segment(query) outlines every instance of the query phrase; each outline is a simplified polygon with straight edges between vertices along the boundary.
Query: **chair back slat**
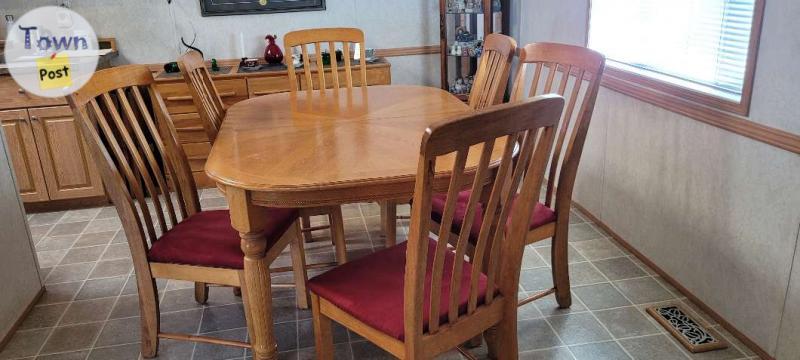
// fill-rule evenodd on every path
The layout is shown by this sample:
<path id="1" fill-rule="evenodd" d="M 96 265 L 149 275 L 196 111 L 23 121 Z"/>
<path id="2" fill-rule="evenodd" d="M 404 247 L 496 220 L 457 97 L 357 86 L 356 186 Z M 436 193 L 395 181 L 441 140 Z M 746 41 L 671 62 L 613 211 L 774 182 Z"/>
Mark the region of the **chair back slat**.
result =
<path id="1" fill-rule="evenodd" d="M 79 122 L 81 131 L 100 170 L 104 184 L 121 218 L 137 271 L 147 271 L 139 267 L 147 263 L 146 253 L 150 245 L 158 240 L 159 236 L 183 219 L 196 213 L 200 208 L 196 190 L 185 155 L 177 142 L 176 132 L 168 116 L 164 102 L 155 90 L 152 74 L 146 66 L 128 65 L 100 71 L 82 89 L 67 98 Z M 148 98 L 144 97 L 140 88 L 147 88 Z"/>
<path id="2" fill-rule="evenodd" d="M 214 142 L 219 131 L 226 112 L 223 102 L 200 53 L 192 50 L 181 56 L 178 60 L 178 64 L 185 81 L 189 88 L 195 106 L 198 110 L 204 128 L 211 142 Z"/>
<path id="3" fill-rule="evenodd" d="M 159 192 L 157 191 L 153 180 L 141 154 L 142 147 L 138 146 L 133 140 L 131 136 L 132 123 L 139 120 L 132 116 L 128 117 L 123 121 L 120 111 L 124 111 L 123 101 L 126 101 L 124 92 L 122 97 L 116 96 L 113 101 L 109 92 L 101 95 L 104 106 L 111 118 L 114 124 L 119 143 L 123 146 L 130 160 L 132 160 L 132 169 L 138 181 L 130 186 L 137 186 L 144 185 L 143 192 L 148 195 L 150 200 L 154 203 L 155 208 L 151 215 L 150 207 L 146 205 L 139 211 L 143 212 L 144 220 L 150 230 L 154 228 L 153 217 L 157 218 L 162 232 L 167 232 L 167 225 L 164 220 L 164 215 L 160 208 Z M 121 89 L 117 89 L 116 92 L 118 95 Z"/>
<path id="4" fill-rule="evenodd" d="M 350 46 L 343 46 L 343 54 L 345 65 L 344 63 L 345 71 L 345 83 L 347 88 L 353 88 L 352 67 L 351 57 L 352 55 L 351 51 Z"/>
<path id="5" fill-rule="evenodd" d="M 317 70 L 318 81 L 320 89 L 327 89 L 324 73 L 325 75 L 324 68 L 324 64 L 322 54 L 321 46 L 320 42 L 315 42 L 314 45 L 316 57 L 316 64 L 318 71 Z M 329 54 L 331 59 L 331 65 L 335 60 L 335 53 L 331 53 L 329 50 Z"/>
<path id="6" fill-rule="evenodd" d="M 182 219 L 187 217 L 186 207 L 182 199 L 181 189 L 177 181 L 177 177 L 172 176 L 168 182 L 164 184 L 164 190 L 161 195 L 165 195 L 170 193 L 170 186 L 176 191 L 179 202 L 176 210 L 172 201 L 168 202 L 170 220 L 172 224 L 178 223 L 178 214 Z M 146 139 L 153 142 L 160 157 L 156 158 L 151 151 L 150 153 L 154 160 L 153 168 L 157 168 L 159 163 L 165 166 L 161 176 L 166 176 L 166 174 L 176 174 L 171 162 L 166 159 L 166 153 L 165 148 L 160 136 L 146 136 L 140 127 L 140 130 L 142 139 Z M 132 87 L 132 95 L 139 110 L 140 117 L 141 115 L 145 126 L 143 129 L 147 130 L 148 134 L 159 134 L 152 117 L 151 117 L 146 104 L 138 87 Z"/>
<path id="7" fill-rule="evenodd" d="M 473 84 L 469 100 L 469 105 L 474 109 L 481 109 L 497 104 L 502 103 L 505 93 L 510 73 L 511 63 L 514 57 L 517 46 L 516 41 L 512 38 L 508 36 L 500 34 L 491 34 L 486 37 L 483 46 L 483 51 Z"/>
<path id="8" fill-rule="evenodd" d="M 532 76 L 533 80 L 528 85 L 528 97 L 555 92 L 565 97 L 567 101 L 551 158 L 547 178 L 547 188 L 544 205 L 558 209 L 560 202 L 568 210 L 575 179 L 584 141 L 587 133 L 605 64 L 604 56 L 592 50 L 583 47 L 551 43 L 536 43 L 527 45 L 520 50 L 520 63 L 513 88 L 512 99 L 516 101 L 523 99 L 525 93 L 528 65 L 535 65 L 535 70 Z M 560 78 L 558 89 L 554 90 L 552 86 L 556 77 Z M 541 85 L 544 69 L 547 68 L 547 79 Z"/>
<path id="9" fill-rule="evenodd" d="M 440 306 L 440 302 L 432 300 L 440 298 L 441 294 L 445 260 L 448 244 L 449 230 L 452 225 L 455 213 L 455 205 L 464 175 L 464 168 L 466 164 L 468 149 L 461 149 L 456 152 L 456 158 L 451 173 L 451 177 L 447 195 L 446 203 L 439 229 L 440 237 L 435 250 L 432 269 L 431 284 L 431 290 L 430 314 L 439 314 Z M 429 331 L 435 333 L 438 329 L 439 325 L 438 321 L 432 321 L 429 325 Z"/>
<path id="10" fill-rule="evenodd" d="M 479 275 L 484 272 L 485 266 L 484 262 L 486 257 L 489 234 L 497 231 L 490 226 L 483 226 L 475 242 L 472 260 L 472 265 L 469 300 L 468 305 L 468 313 L 471 314 L 476 310 L 479 293 Z M 491 224 L 495 223 L 495 218 L 499 216 L 497 206 L 500 202 L 501 192 L 501 187 L 506 185 L 499 182 L 494 182 L 490 194 L 489 199 L 485 205 L 483 221 Z M 501 159 L 512 158 L 515 146 L 519 138 L 517 134 L 508 137 L 507 142 Z M 503 160 L 498 167 L 496 179 L 507 179 L 513 162 Z"/>
<path id="11" fill-rule="evenodd" d="M 475 220 L 476 209 L 479 202 L 479 196 L 471 196 L 467 203 L 464 219 L 460 228 L 459 236 L 455 248 L 455 259 L 463 259 L 469 244 L 469 240 L 472 226 Z M 463 281 L 463 266 L 454 265 L 450 283 L 450 293 L 448 313 L 448 321 L 453 324 L 458 318 L 462 279 Z M 485 179 L 495 142 L 493 138 L 484 143 L 479 161 L 475 172 L 474 179 Z M 484 184 L 480 181 L 473 181 L 471 191 L 478 195 Z M 472 282 L 469 284 L 470 295 L 473 293 Z M 474 290 L 477 294 L 477 285 Z"/>
<path id="12" fill-rule="evenodd" d="M 359 54 L 360 86 L 367 86 L 367 65 L 365 56 L 364 35 L 361 30 L 353 28 L 320 28 L 294 31 L 286 34 L 284 38 L 286 52 L 292 52 L 295 48 L 299 47 L 303 57 L 304 88 L 308 90 L 333 88 L 340 89 L 343 83 L 348 88 L 352 88 L 355 82 L 353 77 L 351 56 L 353 51 L 349 48 L 355 44 L 359 44 Z M 307 45 L 313 45 L 315 53 L 314 55 L 317 72 L 317 85 L 314 85 L 310 58 Z M 343 82 L 339 77 L 340 68 L 336 58 L 337 46 L 341 46 L 344 63 L 344 77 Z M 324 43 L 330 56 L 330 67 L 325 69 L 322 56 Z M 296 69 L 292 66 L 288 66 L 290 79 L 296 79 Z M 293 80 L 290 85 L 292 91 L 297 91 L 297 85 Z M 329 72 L 332 77 L 329 84 L 324 75 Z"/>
<path id="13" fill-rule="evenodd" d="M 423 137 L 416 181 L 408 243 L 405 279 L 405 325 L 406 341 L 418 341 L 424 333 L 423 324 L 424 313 L 430 313 L 427 332 L 432 334 L 440 331 L 440 304 L 446 305 L 447 317 L 444 321 L 452 324 L 473 313 L 483 304 L 490 304 L 496 290 L 515 304 L 525 236 L 511 237 L 507 234 L 515 227 L 528 227 L 534 203 L 511 206 L 517 188 L 538 198 L 548 157 L 553 144 L 558 120 L 562 112 L 564 101 L 560 96 L 548 95 L 520 103 L 502 105 L 432 126 Z M 464 260 L 470 230 L 475 222 L 481 190 L 489 176 L 494 176 L 492 190 L 485 208 L 477 246 L 490 254 L 486 257 L 498 259 L 495 271 L 486 274 L 488 288 L 485 298 L 479 298 L 482 263 L 473 263 L 468 273 L 463 267 L 471 266 Z M 451 171 L 440 226 L 440 235 L 435 246 L 429 248 L 430 213 L 433 194 L 441 174 L 436 173 L 437 161 Z M 467 202 L 466 214 L 454 249 L 447 244 L 459 193 L 469 187 L 473 189 Z M 468 296 L 466 315 L 459 307 L 464 297 Z M 477 158 L 476 165 L 466 168 L 467 160 Z M 449 289 L 449 297 L 443 298 L 442 289 Z M 429 274 L 431 280 L 427 288 L 424 281 Z M 497 166 L 498 172 L 490 171 L 490 166 Z M 518 139 L 524 140 L 516 147 Z M 484 256 L 475 256 L 476 261 Z"/>
<path id="14" fill-rule="evenodd" d="M 164 196 L 165 211 L 160 211 L 156 213 L 162 231 L 167 231 L 169 224 L 175 224 L 177 220 L 175 209 L 164 174 L 158 163 L 147 138 L 140 125 L 140 121 L 136 120 L 142 117 L 143 122 L 149 121 L 144 118 L 147 113 L 147 109 L 137 108 L 138 112 L 134 112 L 134 108 L 129 100 L 129 96 L 134 96 L 125 93 L 122 89 L 116 89 L 117 95 L 127 122 L 130 126 L 134 138 L 144 158 L 146 166 L 149 168 L 156 183 L 154 189 L 148 189 L 151 195 L 156 209 L 161 208 L 161 204 L 160 197 Z"/>

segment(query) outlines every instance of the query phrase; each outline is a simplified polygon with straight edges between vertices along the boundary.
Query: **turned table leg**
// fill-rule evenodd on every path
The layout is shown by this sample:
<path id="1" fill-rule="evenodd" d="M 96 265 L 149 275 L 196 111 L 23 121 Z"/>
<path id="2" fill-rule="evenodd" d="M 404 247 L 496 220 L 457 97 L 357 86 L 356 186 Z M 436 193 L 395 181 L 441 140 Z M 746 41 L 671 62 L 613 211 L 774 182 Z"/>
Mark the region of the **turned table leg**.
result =
<path id="1" fill-rule="evenodd" d="M 241 248 L 244 254 L 244 269 L 241 276 L 242 280 L 242 296 L 254 360 L 272 360 L 277 359 L 277 348 L 273 331 L 271 284 L 269 265 L 265 257 L 267 249 L 266 239 L 262 235 L 266 218 L 266 209 L 252 205 L 249 195 L 246 191 L 232 188 L 228 188 L 227 195 L 230 206 L 232 225 L 241 234 Z"/>

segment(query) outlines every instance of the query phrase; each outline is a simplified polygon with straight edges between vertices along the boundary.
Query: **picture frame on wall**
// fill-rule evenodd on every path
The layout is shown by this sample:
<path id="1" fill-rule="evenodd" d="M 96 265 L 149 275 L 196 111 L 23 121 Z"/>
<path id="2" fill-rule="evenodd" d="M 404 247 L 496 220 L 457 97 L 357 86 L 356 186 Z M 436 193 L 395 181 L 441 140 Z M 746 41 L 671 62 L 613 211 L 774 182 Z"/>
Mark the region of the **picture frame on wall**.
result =
<path id="1" fill-rule="evenodd" d="M 308 11 L 322 11 L 326 9 L 325 0 L 223 0 L 200 0 L 201 8 L 201 16 L 212 16 L 239 15 L 250 14 L 261 14 Z"/>

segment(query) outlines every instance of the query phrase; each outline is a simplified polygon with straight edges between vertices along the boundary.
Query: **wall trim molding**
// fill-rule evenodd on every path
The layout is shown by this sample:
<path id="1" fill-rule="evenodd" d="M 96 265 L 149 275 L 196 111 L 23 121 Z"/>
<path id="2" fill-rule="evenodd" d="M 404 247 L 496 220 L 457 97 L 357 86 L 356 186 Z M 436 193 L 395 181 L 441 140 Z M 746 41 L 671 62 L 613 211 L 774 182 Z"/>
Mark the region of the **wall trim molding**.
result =
<path id="1" fill-rule="evenodd" d="M 620 245 L 653 270 L 666 281 L 695 304 L 735 337 L 744 344 L 753 350 L 760 358 L 770 360 L 776 360 L 761 347 L 701 300 L 674 278 L 658 266 L 645 255 L 639 251 L 596 216 L 573 200 L 572 205 L 590 220 L 608 234 Z"/>
<path id="2" fill-rule="evenodd" d="M 654 90 L 612 75 L 604 74 L 602 81 L 602 86 L 624 95 L 629 96 L 667 110 L 749 138 L 793 153 L 800 154 L 800 135 L 757 123 L 746 118 L 699 104 L 693 101 Z"/>
<path id="3" fill-rule="evenodd" d="M 425 46 L 391 48 L 377 49 L 375 50 L 376 56 L 383 57 L 391 57 L 406 56 L 419 55 L 440 54 L 440 45 L 427 45 Z"/>
<path id="4" fill-rule="evenodd" d="M 23 322 L 27 317 L 44 294 L 45 290 L 45 286 L 42 286 L 34 297 L 14 323 L 8 331 L 8 332 L 0 337 L 0 349 L 2 349 L 6 346 Z"/>

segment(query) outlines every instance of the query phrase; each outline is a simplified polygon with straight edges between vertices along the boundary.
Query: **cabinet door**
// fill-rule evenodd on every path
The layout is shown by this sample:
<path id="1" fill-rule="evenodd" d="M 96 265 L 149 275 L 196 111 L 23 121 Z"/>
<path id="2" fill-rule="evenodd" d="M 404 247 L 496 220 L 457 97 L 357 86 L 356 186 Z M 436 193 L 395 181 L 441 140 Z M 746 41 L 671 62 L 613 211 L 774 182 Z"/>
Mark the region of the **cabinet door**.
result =
<path id="1" fill-rule="evenodd" d="M 101 178 L 82 138 L 71 110 L 67 105 L 55 107 L 29 109 L 30 118 L 45 178 L 50 199 L 54 200 L 71 199 L 104 195 Z"/>
<path id="2" fill-rule="evenodd" d="M 47 201 L 48 197 L 45 181 L 34 137 L 26 110 L 12 110 L 8 111 L 0 111 L 0 119 L 8 148 L 13 169 L 16 176 L 17 184 L 22 200 L 28 202 Z"/>

